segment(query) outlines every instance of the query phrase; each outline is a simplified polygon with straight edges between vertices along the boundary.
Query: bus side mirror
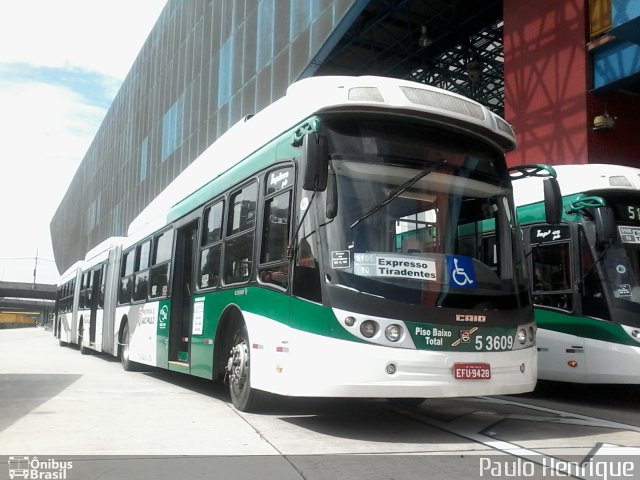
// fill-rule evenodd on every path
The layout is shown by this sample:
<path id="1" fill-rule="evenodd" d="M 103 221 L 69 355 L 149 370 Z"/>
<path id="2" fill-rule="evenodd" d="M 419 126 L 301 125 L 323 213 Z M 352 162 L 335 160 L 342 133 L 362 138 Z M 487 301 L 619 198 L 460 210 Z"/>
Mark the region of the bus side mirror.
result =
<path id="1" fill-rule="evenodd" d="M 551 177 L 544 180 L 543 184 L 544 194 L 544 201 L 546 220 L 547 224 L 559 224 L 562 216 L 562 197 L 559 185 L 556 178 Z"/>
<path id="2" fill-rule="evenodd" d="M 302 187 L 304 190 L 320 192 L 325 190 L 327 185 L 328 169 L 329 159 L 327 137 L 314 133 L 304 135 L 302 145 L 302 159 L 301 159 L 303 171 L 302 179 L 303 179 Z"/>
<path id="3" fill-rule="evenodd" d="M 616 230 L 616 226 L 614 216 L 612 210 L 606 207 L 598 207 L 593 209 L 593 215 L 596 231 L 596 247 L 600 249 L 607 245 L 611 244 Z"/>

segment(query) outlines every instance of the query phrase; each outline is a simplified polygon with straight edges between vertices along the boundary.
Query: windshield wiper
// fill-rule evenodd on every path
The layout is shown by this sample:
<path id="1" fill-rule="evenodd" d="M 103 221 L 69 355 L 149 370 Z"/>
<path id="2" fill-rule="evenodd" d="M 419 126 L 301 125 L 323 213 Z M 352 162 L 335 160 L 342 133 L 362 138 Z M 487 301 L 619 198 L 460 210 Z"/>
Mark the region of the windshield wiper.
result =
<path id="1" fill-rule="evenodd" d="M 579 292 L 582 288 L 586 279 L 597 266 L 608 251 L 612 244 L 613 243 L 609 243 L 591 266 L 587 271 L 576 284 L 578 290 Z"/>
<path id="2" fill-rule="evenodd" d="M 364 215 L 355 221 L 350 227 L 352 229 L 359 224 L 388 204 L 416 183 L 422 178 L 431 173 L 438 168 L 446 164 L 447 160 L 443 160 L 421 171 L 416 175 L 390 192 L 386 199 L 375 206 Z"/>

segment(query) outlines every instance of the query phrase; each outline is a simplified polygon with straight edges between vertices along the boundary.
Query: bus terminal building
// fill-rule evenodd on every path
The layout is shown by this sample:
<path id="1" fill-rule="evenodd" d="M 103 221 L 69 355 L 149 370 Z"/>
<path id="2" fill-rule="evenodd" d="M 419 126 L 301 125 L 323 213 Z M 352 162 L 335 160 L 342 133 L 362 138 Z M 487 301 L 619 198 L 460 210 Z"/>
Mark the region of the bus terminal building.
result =
<path id="1" fill-rule="evenodd" d="M 640 119 L 640 3 L 621 0 L 540 0 L 532 3 L 513 0 L 169 0 L 142 48 L 86 154 L 50 224 L 55 259 L 59 271 L 64 271 L 107 237 L 126 235 L 128 225 L 171 181 L 234 124 L 284 96 L 289 85 L 298 80 L 319 75 L 376 75 L 408 79 L 440 87 L 468 96 L 504 117 L 515 129 L 519 147 L 507 157 L 509 165 L 532 163 L 568 164 L 609 163 L 640 167 L 640 136 L 635 132 Z"/>

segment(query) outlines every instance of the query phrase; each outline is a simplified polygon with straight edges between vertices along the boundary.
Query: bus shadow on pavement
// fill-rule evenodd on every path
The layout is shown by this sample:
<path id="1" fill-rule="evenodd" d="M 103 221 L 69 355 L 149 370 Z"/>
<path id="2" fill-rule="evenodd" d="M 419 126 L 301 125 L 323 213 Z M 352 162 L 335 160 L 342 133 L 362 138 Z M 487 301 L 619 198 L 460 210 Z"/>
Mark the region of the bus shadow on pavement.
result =
<path id="1" fill-rule="evenodd" d="M 218 381 L 214 382 L 207 379 L 191 376 L 176 372 L 161 369 L 153 367 L 148 367 L 144 366 L 144 375 L 146 375 L 188 390 L 214 398 L 228 403 L 230 399 L 227 385 Z"/>
<path id="2" fill-rule="evenodd" d="M 30 412 L 59 394 L 80 378 L 83 375 L 73 374 L 0 374 L 0 419 L 0 431 L 4 430 Z"/>
<path id="3" fill-rule="evenodd" d="M 347 416 L 355 414 L 378 416 L 381 410 L 380 405 L 385 405 L 385 402 L 375 399 L 341 398 L 295 397 L 291 397 L 276 395 L 271 395 L 267 402 L 256 414 L 278 417 L 291 416 L 312 415 L 329 418 Z M 219 380 L 214 382 L 206 379 L 190 376 L 175 372 L 150 367 L 143 374 L 174 385 L 230 404 L 231 402 L 228 385 Z"/>
<path id="4" fill-rule="evenodd" d="M 636 412 L 640 411 L 640 386 L 636 385 L 606 384 L 581 384 L 551 381 L 547 380 L 539 380 L 534 392 L 519 395 L 523 398 L 532 398 L 565 402 L 575 405 L 597 407 L 603 407 L 621 409 L 626 409 Z"/>

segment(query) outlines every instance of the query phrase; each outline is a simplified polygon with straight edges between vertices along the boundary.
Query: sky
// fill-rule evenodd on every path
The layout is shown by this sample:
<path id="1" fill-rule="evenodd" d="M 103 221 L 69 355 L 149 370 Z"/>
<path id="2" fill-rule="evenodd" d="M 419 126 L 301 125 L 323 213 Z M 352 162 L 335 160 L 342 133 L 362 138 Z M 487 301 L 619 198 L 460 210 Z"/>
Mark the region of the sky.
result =
<path id="1" fill-rule="evenodd" d="M 33 282 L 37 255 L 36 282 L 41 283 L 56 283 L 59 275 L 55 266 L 49 228 L 49 224 L 120 86 L 163 8 L 167 0 L 0 0 L 0 281 Z"/>

